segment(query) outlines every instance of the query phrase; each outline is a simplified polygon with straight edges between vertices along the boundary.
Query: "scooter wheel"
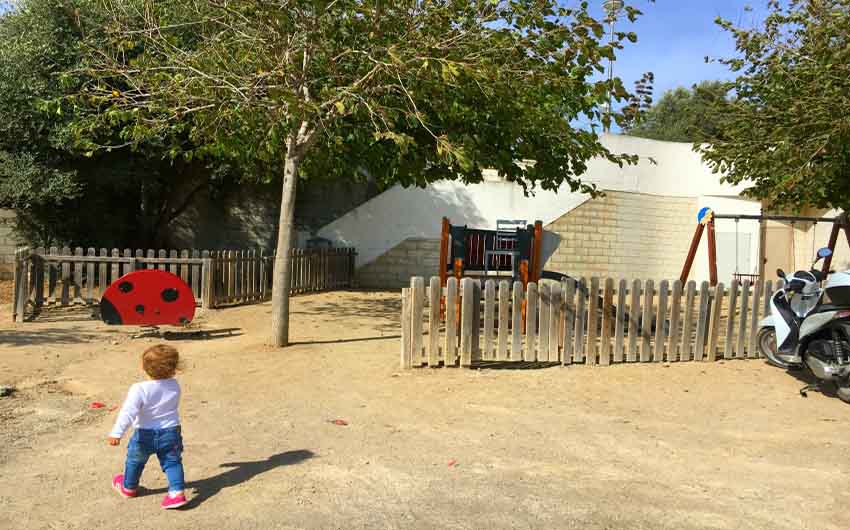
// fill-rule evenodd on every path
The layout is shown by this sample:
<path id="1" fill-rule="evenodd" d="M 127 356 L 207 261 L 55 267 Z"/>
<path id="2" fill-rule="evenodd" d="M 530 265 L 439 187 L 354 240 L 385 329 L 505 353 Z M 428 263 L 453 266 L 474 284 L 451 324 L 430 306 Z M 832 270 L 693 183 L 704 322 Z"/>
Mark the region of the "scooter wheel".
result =
<path id="1" fill-rule="evenodd" d="M 844 381 L 836 384 L 836 393 L 837 397 L 846 403 L 850 404 L 850 382 Z"/>
<path id="2" fill-rule="evenodd" d="M 775 329 L 771 327 L 762 328 L 758 333 L 757 338 L 757 344 L 760 355 L 768 360 L 775 358 L 777 345 L 776 344 L 776 336 Z"/>

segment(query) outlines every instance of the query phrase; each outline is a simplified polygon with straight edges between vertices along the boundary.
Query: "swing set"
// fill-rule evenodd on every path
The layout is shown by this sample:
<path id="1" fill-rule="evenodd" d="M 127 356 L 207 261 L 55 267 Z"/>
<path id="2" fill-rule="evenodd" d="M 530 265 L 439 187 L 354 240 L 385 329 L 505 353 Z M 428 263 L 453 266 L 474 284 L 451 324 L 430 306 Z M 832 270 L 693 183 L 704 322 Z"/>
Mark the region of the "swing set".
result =
<path id="1" fill-rule="evenodd" d="M 679 280 L 684 284 L 688 279 L 703 233 L 707 232 L 709 274 L 710 286 L 716 286 L 718 282 L 717 265 L 717 254 L 715 224 L 717 219 L 735 220 L 736 272 L 735 276 L 741 278 L 745 277 L 764 278 L 766 235 L 766 221 L 790 222 L 793 228 L 795 223 L 800 222 L 812 223 L 816 230 L 817 223 L 831 223 L 832 227 L 829 240 L 828 247 L 833 253 L 824 260 L 822 272 L 826 276 L 830 271 L 833 255 L 837 244 L 839 233 L 843 230 L 850 247 L 850 220 L 845 212 L 834 218 L 826 217 L 813 217 L 770 215 L 751 215 L 715 214 L 709 207 L 701 209 L 697 216 L 698 223 Z M 740 220 L 752 220 L 760 222 L 759 269 L 757 275 L 748 275 L 738 274 L 738 228 Z M 813 255 L 815 252 L 815 239 L 813 235 Z"/>

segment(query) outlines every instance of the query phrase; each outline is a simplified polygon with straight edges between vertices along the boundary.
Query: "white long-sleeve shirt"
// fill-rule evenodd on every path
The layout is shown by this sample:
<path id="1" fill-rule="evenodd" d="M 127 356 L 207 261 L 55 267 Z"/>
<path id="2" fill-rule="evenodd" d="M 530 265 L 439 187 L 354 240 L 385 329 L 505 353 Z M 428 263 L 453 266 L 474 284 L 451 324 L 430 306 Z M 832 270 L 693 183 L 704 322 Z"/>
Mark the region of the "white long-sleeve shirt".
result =
<path id="1" fill-rule="evenodd" d="M 166 429 L 180 425 L 178 410 L 180 395 L 180 387 L 176 379 L 171 379 L 150 380 L 134 384 L 130 388 L 109 437 L 121 438 L 131 424 L 135 429 Z"/>

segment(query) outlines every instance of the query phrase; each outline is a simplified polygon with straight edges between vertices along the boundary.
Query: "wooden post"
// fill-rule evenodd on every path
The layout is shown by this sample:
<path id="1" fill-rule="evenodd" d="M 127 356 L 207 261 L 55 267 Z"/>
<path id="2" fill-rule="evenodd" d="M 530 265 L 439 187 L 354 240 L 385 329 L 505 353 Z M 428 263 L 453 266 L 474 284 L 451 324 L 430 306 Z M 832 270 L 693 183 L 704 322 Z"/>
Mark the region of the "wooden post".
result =
<path id="1" fill-rule="evenodd" d="M 563 319 L 563 327 L 561 343 L 562 343 L 562 355 L 561 359 L 563 365 L 571 364 L 573 351 L 573 335 L 575 327 L 576 311 L 575 298 L 576 286 L 576 282 L 572 280 L 563 282 L 564 301 L 562 321 Z"/>
<path id="2" fill-rule="evenodd" d="M 551 306 L 551 294 L 549 285 L 542 281 L 538 286 L 538 335 L 537 342 L 538 348 L 537 361 L 544 362 L 549 362 L 549 333 Z"/>
<path id="3" fill-rule="evenodd" d="M 742 285 L 741 292 L 740 315 L 738 326 L 738 330 L 737 343 L 735 349 L 735 358 L 747 358 L 745 347 L 748 343 L 748 332 L 747 325 L 749 314 L 750 282 L 747 278 Z"/>
<path id="4" fill-rule="evenodd" d="M 639 345 L 636 341 L 640 334 L 640 328 L 639 323 L 641 312 L 641 301 L 642 287 L 641 280 L 635 279 L 633 282 L 631 294 L 631 302 L 629 308 L 628 346 L 626 353 L 626 362 L 635 362 L 637 359 Z"/>
<path id="5" fill-rule="evenodd" d="M 423 316 L 425 296 L 424 278 L 420 277 L 411 278 L 412 310 L 411 318 L 412 350 L 412 366 L 417 367 L 423 365 Z"/>
<path id="6" fill-rule="evenodd" d="M 703 282 L 700 289 L 699 307 L 697 325 L 697 330 L 696 345 L 693 354 L 693 361 L 703 361 L 709 320 L 710 287 L 709 282 Z"/>
<path id="7" fill-rule="evenodd" d="M 439 339 L 440 313 L 440 303 L 442 287 L 441 281 L 439 277 L 431 277 L 429 288 L 429 337 L 428 360 L 428 365 L 436 369 L 439 365 L 440 355 Z"/>
<path id="8" fill-rule="evenodd" d="M 95 293 L 97 292 L 95 289 L 95 265 L 94 261 L 90 261 L 87 263 L 86 276 L 86 300 L 88 304 L 95 304 Z M 87 256 L 90 258 L 94 258 L 96 254 L 95 248 L 87 248 Z"/>
<path id="9" fill-rule="evenodd" d="M 601 343 L 599 353 L 599 364 L 605 366 L 610 364 L 611 353 L 612 315 L 612 305 L 614 284 L 612 278 L 607 278 L 604 285 L 602 311 L 602 324 Z"/>
<path id="10" fill-rule="evenodd" d="M 35 277 L 35 305 L 37 309 L 41 309 L 44 304 L 44 284 L 46 263 L 44 257 L 45 253 L 45 249 L 41 247 L 36 249 L 36 253 L 32 257 L 33 261 L 32 262 L 34 269 L 33 273 Z"/>
<path id="11" fill-rule="evenodd" d="M 75 260 L 73 264 L 74 270 L 74 276 L 73 295 L 72 304 L 86 304 L 82 298 L 83 294 L 82 286 L 84 262 L 81 260 Z M 83 257 L 84 253 L 83 249 L 77 246 L 74 251 L 74 255 L 77 257 Z"/>
<path id="12" fill-rule="evenodd" d="M 457 349 L 458 345 L 457 328 L 457 319 L 458 283 L 456 278 L 448 278 L 446 281 L 446 333 L 444 353 L 444 366 L 455 366 L 457 362 Z"/>
<path id="13" fill-rule="evenodd" d="M 202 276 L 203 293 L 202 298 L 202 307 L 205 311 L 216 306 L 216 302 L 214 299 L 214 272 L 213 267 L 214 263 L 213 259 L 209 257 L 209 252 L 205 250 L 203 259 L 201 272 Z"/>
<path id="14" fill-rule="evenodd" d="M 712 216 L 708 223 L 708 235 L 707 239 L 708 245 L 709 272 L 710 282 L 711 286 L 716 286 L 718 281 L 717 272 L 716 242 L 715 231 L 715 221 L 713 215 Z"/>
<path id="15" fill-rule="evenodd" d="M 759 277 L 763 282 L 765 279 L 766 255 L 767 233 L 767 221 L 761 218 L 759 229 L 759 256 L 758 271 Z"/>
<path id="16" fill-rule="evenodd" d="M 588 283 L 583 277 L 577 287 L 577 298 L 574 325 L 574 334 L 573 363 L 580 363 L 584 362 L 585 356 L 585 324 L 589 321 L 586 310 Z"/>
<path id="17" fill-rule="evenodd" d="M 25 315 L 26 303 L 29 297 L 28 264 L 29 253 L 28 249 L 21 249 L 15 252 L 14 282 L 13 321 L 17 323 L 24 323 Z"/>
<path id="18" fill-rule="evenodd" d="M 448 259 L 450 222 L 448 218 L 444 217 L 442 219 L 441 236 L 439 260 L 439 279 L 442 287 L 446 285 L 448 271 L 447 270 L 449 262 Z"/>
<path id="19" fill-rule="evenodd" d="M 72 281 L 71 278 L 71 268 L 70 270 L 71 262 L 69 261 L 71 254 L 71 250 L 67 247 L 62 247 L 62 254 L 65 259 L 61 262 L 62 272 L 62 280 L 61 303 L 62 307 L 70 305 L 69 297 L 70 299 L 70 289 Z"/>
<path id="20" fill-rule="evenodd" d="M 759 281 L 754 285 L 754 290 L 752 304 L 752 310 L 750 320 L 749 341 L 747 347 L 747 358 L 757 358 L 757 339 L 759 318 L 761 307 L 761 298 L 764 287 L 763 281 Z"/>
<path id="21" fill-rule="evenodd" d="M 410 307 L 410 288 L 402 288 L 402 327 L 401 350 L 401 360 L 400 364 L 402 369 L 410 369 L 412 366 L 412 360 L 411 355 L 412 349 L 410 331 L 411 323 L 410 316 L 411 312 Z"/>
<path id="22" fill-rule="evenodd" d="M 551 296 L 551 311 L 549 321 L 549 355 L 548 353 L 549 362 L 560 362 L 559 352 L 559 344 L 561 325 L 562 293 L 561 286 L 556 283 L 551 286 L 550 298 Z"/>
<path id="23" fill-rule="evenodd" d="M 512 305 L 511 309 L 512 313 L 512 336 L 510 360 L 514 361 L 518 361 L 522 360 L 522 308 L 524 304 L 524 293 L 523 284 L 518 281 L 513 282 L 512 299 Z"/>
<path id="24" fill-rule="evenodd" d="M 461 319 L 461 367 L 470 367 L 472 364 L 472 355 L 473 343 L 472 338 L 474 318 L 473 311 L 477 308 L 474 308 L 474 289 L 473 280 L 469 278 L 464 278 L 461 282 L 461 302 L 462 306 Z"/>
<path id="25" fill-rule="evenodd" d="M 722 314 L 723 303 L 725 296 L 725 286 L 721 281 L 714 289 L 714 294 L 712 304 L 712 308 L 709 326 L 709 333 L 708 348 L 706 360 L 712 362 L 716 360 L 717 356 L 717 350 L 720 321 Z"/>
<path id="26" fill-rule="evenodd" d="M 585 363 L 588 365 L 597 365 L 597 360 L 598 334 L 600 321 L 599 314 L 599 277 L 592 277 L 590 283 L 588 298 L 587 323 L 587 342 L 585 350 Z"/>
<path id="27" fill-rule="evenodd" d="M 627 283 L 625 279 L 620 279 L 617 290 L 617 304 L 615 330 L 615 340 L 612 363 L 622 363 L 624 360 L 624 335 L 627 318 L 626 298 L 627 294 Z"/>
<path id="28" fill-rule="evenodd" d="M 692 267 L 705 226 L 704 224 L 699 223 L 695 231 L 687 257 L 680 276 L 680 281 L 684 284 L 687 282 L 690 271 Z"/>
<path id="29" fill-rule="evenodd" d="M 531 282 L 538 282 L 540 278 L 542 267 L 541 259 L 542 247 L 542 221 L 536 221 L 534 227 L 533 244 L 531 262 L 531 270 L 529 274 Z"/>
<path id="30" fill-rule="evenodd" d="M 654 304 L 654 298 L 655 292 L 653 280 L 647 280 L 645 284 L 644 291 L 643 312 L 642 319 L 640 362 L 647 362 L 651 360 L 651 344 L 653 316 L 652 312 Z"/>
<path id="31" fill-rule="evenodd" d="M 662 280 L 659 286 L 658 305 L 656 313 L 656 319 L 655 334 L 653 348 L 653 362 L 661 362 L 665 360 L 665 348 L 667 340 L 667 336 L 665 328 L 667 323 L 667 308 L 669 293 L 669 280 Z"/>
<path id="32" fill-rule="evenodd" d="M 681 281 L 676 280 L 673 285 L 671 305 L 671 309 L 670 326 L 668 338 L 667 355 L 668 361 L 675 361 L 679 360 L 679 334 L 681 307 L 681 302 L 683 287 Z"/>
<path id="33" fill-rule="evenodd" d="M 529 362 L 533 362 L 537 360 L 536 355 L 537 311 L 538 296 L 537 283 L 529 283 L 526 289 L 527 306 L 525 327 L 526 333 L 526 337 L 525 346 L 523 354 L 523 361 Z"/>
<path id="34" fill-rule="evenodd" d="M 503 280 L 499 283 L 498 292 L 498 343 L 496 360 L 500 361 L 504 361 L 508 359 L 509 316 L 511 290 L 509 281 Z"/>
<path id="35" fill-rule="evenodd" d="M 486 360 L 496 360 L 495 349 L 495 344 L 496 296 L 496 286 L 494 280 L 487 280 L 485 284 L 484 333 L 484 341 L 483 358 Z"/>
<path id="36" fill-rule="evenodd" d="M 694 303 L 696 291 L 696 285 L 694 281 L 689 281 L 686 286 L 685 309 L 683 324 L 683 329 L 680 346 L 679 359 L 685 361 L 690 361 L 692 358 L 692 340 L 694 309 Z"/>
<path id="37" fill-rule="evenodd" d="M 729 300 L 729 307 L 724 348 L 724 358 L 729 359 L 733 358 L 733 351 L 736 315 L 737 307 L 737 300 L 739 288 L 739 284 L 738 280 L 733 280 L 730 285 Z"/>

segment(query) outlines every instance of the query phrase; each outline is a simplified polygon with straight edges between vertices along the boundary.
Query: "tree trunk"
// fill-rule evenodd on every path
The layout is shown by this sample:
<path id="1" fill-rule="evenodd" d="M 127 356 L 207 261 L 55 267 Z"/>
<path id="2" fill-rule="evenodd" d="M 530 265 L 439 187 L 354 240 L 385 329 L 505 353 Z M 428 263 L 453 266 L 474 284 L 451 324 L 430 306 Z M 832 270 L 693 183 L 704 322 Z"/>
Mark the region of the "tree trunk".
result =
<path id="1" fill-rule="evenodd" d="M 284 165 L 284 173 L 278 231 L 277 247 L 275 256 L 273 272 L 272 307 L 272 334 L 271 341 L 274 346 L 283 347 L 289 345 L 289 306 L 291 267 L 291 254 L 298 168 L 302 156 L 295 152 L 296 141 L 293 139 L 288 142 L 288 147 Z"/>

